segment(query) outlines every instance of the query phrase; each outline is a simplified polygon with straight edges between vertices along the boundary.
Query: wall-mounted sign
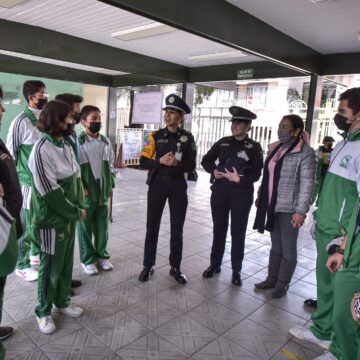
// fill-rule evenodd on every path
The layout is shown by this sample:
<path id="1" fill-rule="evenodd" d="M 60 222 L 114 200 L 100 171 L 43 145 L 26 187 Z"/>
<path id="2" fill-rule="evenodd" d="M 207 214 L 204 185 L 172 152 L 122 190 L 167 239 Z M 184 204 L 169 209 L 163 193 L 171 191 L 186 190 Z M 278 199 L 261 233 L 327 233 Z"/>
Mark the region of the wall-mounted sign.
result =
<path id="1" fill-rule="evenodd" d="M 249 79 L 253 78 L 253 69 L 242 69 L 237 71 L 237 79 Z"/>
<path id="2" fill-rule="evenodd" d="M 161 122 L 162 111 L 163 93 L 161 92 L 150 92 L 148 93 L 136 93 L 134 96 L 132 119 L 131 123 L 136 124 L 157 124 Z"/>

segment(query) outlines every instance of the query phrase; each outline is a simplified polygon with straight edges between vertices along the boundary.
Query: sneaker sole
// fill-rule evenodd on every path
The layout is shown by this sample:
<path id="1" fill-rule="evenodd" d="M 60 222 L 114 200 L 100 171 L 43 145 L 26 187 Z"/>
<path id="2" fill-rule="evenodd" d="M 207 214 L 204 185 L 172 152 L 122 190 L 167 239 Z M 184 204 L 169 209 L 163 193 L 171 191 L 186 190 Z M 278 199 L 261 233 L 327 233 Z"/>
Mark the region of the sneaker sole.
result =
<path id="1" fill-rule="evenodd" d="M 22 274 L 16 271 L 15 270 L 15 275 L 19 277 L 28 282 L 30 282 L 37 281 L 38 279 L 38 277 L 37 277 L 33 279 L 28 279 Z"/>
<path id="2" fill-rule="evenodd" d="M 300 337 L 294 332 L 290 328 L 289 332 L 291 335 L 300 340 L 309 342 L 315 344 L 319 345 L 321 347 L 326 350 L 330 347 L 331 343 L 329 340 L 329 342 L 321 340 L 310 339 L 302 337 Z"/>
<path id="3" fill-rule="evenodd" d="M 73 314 L 70 314 L 65 312 L 61 310 L 60 309 L 60 313 L 61 313 L 71 318 L 78 318 L 82 316 L 84 312 L 81 312 L 83 313 L 77 315 Z"/>
<path id="4" fill-rule="evenodd" d="M 42 332 L 44 334 L 51 334 L 55 332 L 56 332 L 56 328 L 51 330 L 51 331 L 46 330 L 42 329 L 39 327 L 40 332 Z"/>

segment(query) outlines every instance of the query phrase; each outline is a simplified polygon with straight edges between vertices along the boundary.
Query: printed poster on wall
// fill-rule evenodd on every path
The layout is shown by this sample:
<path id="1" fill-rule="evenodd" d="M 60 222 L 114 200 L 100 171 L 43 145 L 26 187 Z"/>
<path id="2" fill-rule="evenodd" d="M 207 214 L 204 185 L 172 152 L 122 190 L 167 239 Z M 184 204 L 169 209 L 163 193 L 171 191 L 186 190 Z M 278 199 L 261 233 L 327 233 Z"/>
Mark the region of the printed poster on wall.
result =
<path id="1" fill-rule="evenodd" d="M 149 93 L 136 93 L 134 96 L 132 118 L 132 124 L 156 124 L 161 122 L 162 115 L 163 97 L 163 92 L 151 92 Z"/>
<path id="2" fill-rule="evenodd" d="M 120 131 L 120 142 L 123 146 L 123 160 L 134 160 L 139 159 L 140 153 L 142 149 L 143 134 L 142 129 L 124 129 Z"/>

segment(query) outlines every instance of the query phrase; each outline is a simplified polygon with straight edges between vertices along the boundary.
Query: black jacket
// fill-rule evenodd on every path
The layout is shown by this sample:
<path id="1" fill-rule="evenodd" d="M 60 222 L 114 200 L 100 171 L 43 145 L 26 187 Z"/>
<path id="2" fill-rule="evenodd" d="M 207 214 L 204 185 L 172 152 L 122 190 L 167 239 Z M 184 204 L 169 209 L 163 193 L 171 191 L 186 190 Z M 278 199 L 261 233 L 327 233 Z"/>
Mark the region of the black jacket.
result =
<path id="1" fill-rule="evenodd" d="M 20 218 L 20 213 L 22 205 L 22 196 L 21 189 L 15 164 L 11 156 L 4 143 L 0 139 L 0 183 L 3 185 L 4 195 L 3 199 L 5 207 L 9 212 L 16 220 L 17 236 L 20 237 L 23 231 Z"/>
<path id="2" fill-rule="evenodd" d="M 232 185 L 244 188 L 252 187 L 254 182 L 255 182 L 260 178 L 263 165 L 263 152 L 260 144 L 257 142 L 247 137 L 242 140 L 238 140 L 233 136 L 227 136 L 229 137 L 224 137 L 215 143 L 203 158 L 201 164 L 206 171 L 212 175 L 210 180 L 213 184 L 215 180 L 213 173 L 215 169 L 224 172 L 225 168 L 232 172 L 234 166 L 241 177 L 241 179 L 239 184 L 232 183 Z M 219 179 L 218 181 L 230 182 L 226 179 Z"/>

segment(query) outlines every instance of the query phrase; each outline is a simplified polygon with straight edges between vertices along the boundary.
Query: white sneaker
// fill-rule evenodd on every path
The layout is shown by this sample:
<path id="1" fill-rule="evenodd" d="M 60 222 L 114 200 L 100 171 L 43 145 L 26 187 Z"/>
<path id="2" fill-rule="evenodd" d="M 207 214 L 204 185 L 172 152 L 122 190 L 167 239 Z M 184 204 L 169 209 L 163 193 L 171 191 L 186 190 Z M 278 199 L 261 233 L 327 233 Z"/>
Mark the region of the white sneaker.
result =
<path id="1" fill-rule="evenodd" d="M 16 275 L 22 278 L 26 281 L 30 281 L 28 282 L 34 281 L 38 279 L 38 271 L 30 267 L 29 268 L 23 269 L 15 269 L 15 275 Z"/>
<path id="2" fill-rule="evenodd" d="M 51 334 L 55 332 L 56 331 L 56 327 L 54 322 L 51 316 L 45 316 L 45 317 L 38 318 L 40 317 L 36 317 L 40 331 L 45 334 Z"/>
<path id="3" fill-rule="evenodd" d="M 99 259 L 98 263 L 101 269 L 105 271 L 108 271 L 113 269 L 113 265 L 111 263 L 108 259 Z"/>
<path id="4" fill-rule="evenodd" d="M 55 312 L 59 312 L 65 315 L 73 318 L 77 318 L 83 315 L 84 310 L 83 309 L 72 304 L 69 304 L 68 307 L 64 308 L 57 308 L 54 304 L 54 310 Z"/>
<path id="5" fill-rule="evenodd" d="M 39 266 L 40 264 L 40 257 L 41 256 L 37 255 L 36 256 L 30 255 L 29 260 L 30 258 L 30 265 L 33 266 Z"/>
<path id="6" fill-rule="evenodd" d="M 322 348 L 327 349 L 330 347 L 331 341 L 321 340 L 316 337 L 307 326 L 295 326 L 289 330 L 289 333 L 299 339 L 311 342 L 317 344 L 322 347 Z"/>
<path id="7" fill-rule="evenodd" d="M 327 351 L 321 355 L 320 356 L 315 358 L 314 360 L 337 360 L 337 359 L 331 352 Z"/>
<path id="8" fill-rule="evenodd" d="M 94 262 L 94 264 L 90 264 L 88 265 L 82 264 L 82 266 L 84 270 L 84 272 L 88 275 L 94 275 L 98 274 L 98 270 L 95 264 Z"/>

